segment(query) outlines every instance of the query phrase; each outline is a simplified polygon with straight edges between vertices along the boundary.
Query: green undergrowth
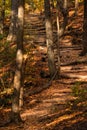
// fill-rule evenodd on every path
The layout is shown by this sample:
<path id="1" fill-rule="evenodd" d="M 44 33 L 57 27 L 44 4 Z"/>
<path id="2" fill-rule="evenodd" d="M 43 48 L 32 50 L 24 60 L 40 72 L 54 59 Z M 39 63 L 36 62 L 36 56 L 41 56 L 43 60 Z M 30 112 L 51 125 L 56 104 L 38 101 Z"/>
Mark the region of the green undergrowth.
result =
<path id="1" fill-rule="evenodd" d="M 72 110 L 79 110 L 77 109 L 81 110 L 79 109 L 83 110 L 81 111 L 85 110 L 83 111 L 87 110 L 87 86 L 86 85 L 87 83 L 77 82 L 72 86 L 71 91 L 72 89 L 72 96 L 74 97 L 73 100 L 69 101 L 68 103 Z"/>

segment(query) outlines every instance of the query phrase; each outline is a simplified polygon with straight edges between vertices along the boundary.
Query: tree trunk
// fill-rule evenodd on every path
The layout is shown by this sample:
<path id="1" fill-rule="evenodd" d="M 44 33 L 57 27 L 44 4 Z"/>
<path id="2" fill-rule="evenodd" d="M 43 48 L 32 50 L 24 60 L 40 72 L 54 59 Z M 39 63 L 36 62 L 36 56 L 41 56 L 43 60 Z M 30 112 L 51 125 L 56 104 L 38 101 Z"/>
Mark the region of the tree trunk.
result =
<path id="1" fill-rule="evenodd" d="M 87 0 L 84 0 L 84 16 L 83 29 L 83 49 L 80 55 L 83 56 L 86 54 L 87 54 Z"/>
<path id="2" fill-rule="evenodd" d="M 87 52 L 87 0 L 84 0 L 84 19 L 83 32 L 83 49 L 86 54 Z"/>
<path id="3" fill-rule="evenodd" d="M 60 71 L 60 49 L 59 36 L 60 27 L 59 24 L 59 17 L 58 4 L 57 5 L 57 12 L 56 17 L 57 29 L 57 41 L 56 45 L 57 53 L 57 65 L 58 73 L 58 77 L 59 79 Z"/>
<path id="4" fill-rule="evenodd" d="M 62 12 L 63 17 L 64 21 L 63 19 L 63 24 L 61 28 L 59 30 L 59 37 L 61 37 L 63 35 L 67 25 L 68 21 L 68 7 L 67 9 L 68 5 L 68 0 L 65 0 L 61 1 L 57 0 L 57 9 L 59 7 L 61 14 Z"/>
<path id="5" fill-rule="evenodd" d="M 53 44 L 53 36 L 52 27 L 51 18 L 50 5 L 50 1 L 48 0 L 44 0 L 44 4 L 45 14 L 45 22 L 46 32 L 46 36 L 47 50 L 48 60 L 48 64 L 49 70 L 51 77 L 55 74 L 56 70 L 56 68 L 54 58 Z"/>
<path id="6" fill-rule="evenodd" d="M 17 30 L 16 34 L 17 42 L 16 40 L 17 44 L 17 48 L 16 59 L 16 68 L 14 78 L 14 91 L 13 95 L 12 108 L 12 121 L 16 122 L 20 122 L 21 121 L 20 112 L 20 107 L 23 101 L 23 94 L 22 96 L 23 92 L 23 32 L 24 16 L 24 0 L 19 0 L 18 3 L 19 1 L 18 5 L 19 3 L 18 8 L 18 13 L 17 26 Z"/>
<path id="7" fill-rule="evenodd" d="M 2 34 L 3 36 L 4 32 L 4 24 L 5 12 L 5 0 L 2 0 L 2 9 L 1 13 L 0 26 L 0 34 Z"/>
<path id="8" fill-rule="evenodd" d="M 11 0 L 11 11 L 12 9 L 11 14 L 11 22 L 9 30 L 9 33 L 7 37 L 7 41 L 10 42 L 16 42 L 16 35 L 17 29 L 16 31 L 17 26 L 16 28 L 17 24 L 17 20 L 18 10 L 18 1 L 20 0 Z"/>
<path id="9" fill-rule="evenodd" d="M 79 14 L 78 13 L 78 9 L 79 1 L 77 0 L 75 0 L 75 15 Z"/>

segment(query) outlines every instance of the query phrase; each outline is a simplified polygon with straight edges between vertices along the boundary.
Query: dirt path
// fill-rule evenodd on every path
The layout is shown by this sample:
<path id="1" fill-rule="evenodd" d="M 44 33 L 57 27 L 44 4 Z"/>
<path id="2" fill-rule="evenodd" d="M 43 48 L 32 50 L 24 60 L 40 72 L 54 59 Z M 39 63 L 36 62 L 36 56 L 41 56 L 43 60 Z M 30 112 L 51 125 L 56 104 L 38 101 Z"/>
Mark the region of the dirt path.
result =
<path id="1" fill-rule="evenodd" d="M 85 86 L 87 82 L 87 78 L 86 74 L 87 70 L 87 61 L 86 63 L 87 56 L 81 57 L 79 55 L 81 51 L 81 44 L 72 44 L 72 42 L 69 38 L 63 37 L 66 39 L 61 40 L 61 49 L 60 47 L 61 53 L 61 77 L 59 80 L 55 81 L 53 81 L 51 86 L 47 89 L 38 94 L 29 97 L 29 103 L 27 102 L 26 110 L 23 112 L 22 117 L 26 119 L 27 120 L 23 127 L 25 127 L 22 129 L 37 130 L 86 130 L 86 126 L 87 122 L 85 124 L 86 117 L 83 116 L 84 114 L 83 108 L 82 107 L 80 111 L 75 105 L 75 108 L 73 108 L 73 103 L 69 104 L 68 104 L 71 99 L 72 103 L 74 98 L 71 93 L 71 89 L 75 84 L 76 86 L 77 82 L 81 83 L 81 85 Z M 44 49 L 40 48 L 39 47 L 39 51 L 43 51 L 44 53 L 45 47 L 42 48 Z M 38 53 L 37 57 L 39 55 Z M 84 120 L 84 124 L 83 122 Z"/>

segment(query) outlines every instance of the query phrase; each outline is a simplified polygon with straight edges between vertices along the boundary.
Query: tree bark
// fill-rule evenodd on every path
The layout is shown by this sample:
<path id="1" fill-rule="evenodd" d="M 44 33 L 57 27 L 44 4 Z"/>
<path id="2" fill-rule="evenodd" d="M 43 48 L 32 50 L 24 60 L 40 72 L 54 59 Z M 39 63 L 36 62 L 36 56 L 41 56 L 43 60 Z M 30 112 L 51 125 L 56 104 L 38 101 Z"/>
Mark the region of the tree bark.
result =
<path id="1" fill-rule="evenodd" d="M 84 19 L 83 32 L 83 42 L 84 52 L 86 52 L 87 54 L 87 0 L 84 0 Z"/>
<path id="2" fill-rule="evenodd" d="M 63 19 L 63 24 L 61 28 L 59 30 L 59 37 L 61 37 L 63 35 L 67 25 L 68 21 L 68 7 L 67 9 L 68 5 L 68 1 L 66 0 L 60 1 L 62 0 L 58 1 L 60 0 L 57 0 L 57 9 L 59 7 L 61 14 L 62 12 L 63 17 L 64 21 Z"/>
<path id="3" fill-rule="evenodd" d="M 17 48 L 16 59 L 16 68 L 14 78 L 14 90 L 12 104 L 12 121 L 16 122 L 20 122 L 21 121 L 20 112 L 20 108 L 23 101 L 23 33 L 24 17 L 24 0 L 19 0 L 18 3 L 18 11 L 17 26 L 17 30 L 16 34 L 17 42 L 16 40 L 17 44 Z"/>
<path id="4" fill-rule="evenodd" d="M 59 36 L 60 27 L 59 24 L 59 15 L 58 4 L 55 6 L 57 6 L 56 19 L 57 26 L 56 24 L 57 28 L 57 41 L 56 45 L 57 53 L 57 63 L 58 75 L 57 73 L 59 79 L 60 73 L 60 49 Z"/>
<path id="5" fill-rule="evenodd" d="M 17 29 L 16 31 L 17 27 L 17 22 L 18 8 L 18 1 L 20 0 L 11 0 L 11 23 L 9 29 L 9 33 L 7 37 L 7 41 L 10 42 L 16 42 L 17 38 L 16 40 L 16 35 Z"/>
<path id="6" fill-rule="evenodd" d="M 53 44 L 53 36 L 52 27 L 51 18 L 50 5 L 50 1 L 48 0 L 44 0 L 44 4 L 45 14 L 45 22 L 46 32 L 46 36 L 47 50 L 48 60 L 48 64 L 49 70 L 51 77 L 55 74 L 56 70 L 56 68 L 54 58 Z"/>
<path id="7" fill-rule="evenodd" d="M 79 14 L 78 13 L 78 9 L 79 1 L 77 0 L 75 0 L 75 15 Z"/>
<path id="8" fill-rule="evenodd" d="M 83 44 L 83 49 L 80 55 L 83 56 L 86 54 L 87 54 L 87 0 L 84 0 L 84 15 L 83 28 L 83 41 L 82 46 Z"/>
<path id="9" fill-rule="evenodd" d="M 4 32 L 4 24 L 5 12 L 5 0 L 2 0 L 2 9 L 1 13 L 0 26 L 0 34 L 2 34 L 3 36 Z"/>

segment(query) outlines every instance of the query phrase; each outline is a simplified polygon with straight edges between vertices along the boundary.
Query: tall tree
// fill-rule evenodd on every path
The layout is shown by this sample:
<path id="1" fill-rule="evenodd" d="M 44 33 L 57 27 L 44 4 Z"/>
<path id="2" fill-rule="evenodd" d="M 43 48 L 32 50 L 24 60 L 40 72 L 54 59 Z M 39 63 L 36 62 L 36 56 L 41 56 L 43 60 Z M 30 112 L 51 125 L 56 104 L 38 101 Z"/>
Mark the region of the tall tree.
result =
<path id="1" fill-rule="evenodd" d="M 56 70 L 56 67 L 54 59 L 53 43 L 53 36 L 52 27 L 51 18 L 50 5 L 50 0 L 44 0 L 44 4 L 45 14 L 45 22 L 46 32 L 46 36 L 47 50 L 48 60 L 48 64 L 49 70 L 51 77 L 55 74 Z"/>
<path id="2" fill-rule="evenodd" d="M 84 0 L 84 15 L 83 28 L 83 49 L 80 55 L 82 55 L 82 56 L 86 54 L 87 54 L 87 0 Z"/>
<path id="3" fill-rule="evenodd" d="M 11 0 L 11 23 L 9 29 L 9 33 L 7 37 L 7 41 L 11 42 L 15 42 L 16 40 L 16 35 L 17 29 L 16 31 L 17 22 L 18 8 L 18 1 L 20 0 Z"/>
<path id="4" fill-rule="evenodd" d="M 75 15 L 79 14 L 78 13 L 78 10 L 79 0 L 75 0 Z"/>
<path id="5" fill-rule="evenodd" d="M 59 14 L 58 3 L 57 1 L 56 8 L 57 8 L 56 15 L 56 19 L 57 33 L 57 44 L 55 41 L 56 49 L 55 47 L 56 51 L 57 55 L 56 53 L 57 56 L 57 64 L 58 74 L 58 78 L 60 74 L 60 49 L 59 36 L 60 27 L 59 24 Z"/>
<path id="6" fill-rule="evenodd" d="M 68 21 L 68 0 L 64 0 L 60 1 L 62 0 L 57 0 L 57 10 L 60 10 L 61 14 L 62 12 L 63 18 L 63 24 L 61 28 L 59 30 L 59 37 L 61 37 L 63 35 L 67 25 Z"/>
<path id="7" fill-rule="evenodd" d="M 20 107 L 21 103 L 20 105 L 21 101 L 19 100 L 23 100 L 22 95 L 23 97 L 22 93 L 23 93 L 22 89 L 23 91 L 23 33 L 24 17 L 24 0 L 18 0 L 18 17 L 16 18 L 17 22 L 17 26 L 16 29 L 17 27 L 16 37 L 17 41 L 16 39 L 17 46 L 16 59 L 16 68 L 14 78 L 14 90 L 12 104 L 12 121 L 17 122 L 17 123 L 21 121 L 22 121 L 20 115 Z"/>
<path id="8" fill-rule="evenodd" d="M 54 48 L 56 63 L 56 67 L 58 71 L 57 76 L 58 79 L 60 75 L 60 48 L 59 39 L 64 33 L 66 26 L 68 22 L 68 17 L 67 19 L 68 13 L 67 4 L 67 0 L 62 0 L 64 1 L 58 0 L 57 0 L 56 7 L 57 5 L 56 17 L 56 21 L 57 25 L 56 23 L 57 27 L 57 32 L 56 39 L 54 43 L 55 43 Z M 60 27 L 59 17 L 60 11 L 62 13 L 64 21 L 63 19 L 63 22 L 62 27 Z M 57 39 L 57 43 L 56 41 Z"/>
<path id="9" fill-rule="evenodd" d="M 0 34 L 4 34 L 4 24 L 5 12 L 5 0 L 2 0 L 2 4 L 1 13 L 0 26 Z"/>

